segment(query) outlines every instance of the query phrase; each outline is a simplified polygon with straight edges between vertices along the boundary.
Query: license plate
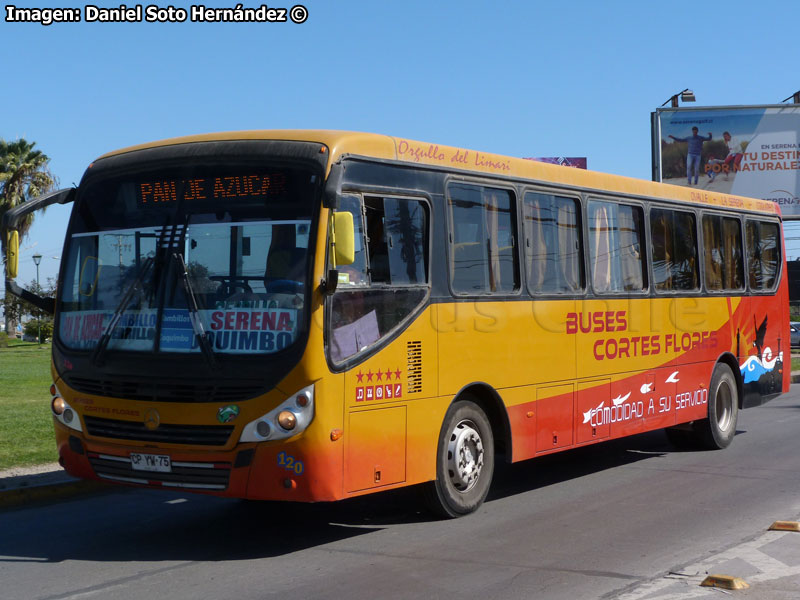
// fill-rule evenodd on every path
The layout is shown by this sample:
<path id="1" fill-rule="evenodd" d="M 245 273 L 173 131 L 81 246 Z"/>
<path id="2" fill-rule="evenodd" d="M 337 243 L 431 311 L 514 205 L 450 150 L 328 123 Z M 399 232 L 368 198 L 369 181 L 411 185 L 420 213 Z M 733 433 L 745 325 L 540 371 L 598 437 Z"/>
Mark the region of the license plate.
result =
<path id="1" fill-rule="evenodd" d="M 136 453 L 130 453 L 131 466 L 133 470 L 155 472 L 171 472 L 171 461 L 169 455 L 160 455 Z"/>

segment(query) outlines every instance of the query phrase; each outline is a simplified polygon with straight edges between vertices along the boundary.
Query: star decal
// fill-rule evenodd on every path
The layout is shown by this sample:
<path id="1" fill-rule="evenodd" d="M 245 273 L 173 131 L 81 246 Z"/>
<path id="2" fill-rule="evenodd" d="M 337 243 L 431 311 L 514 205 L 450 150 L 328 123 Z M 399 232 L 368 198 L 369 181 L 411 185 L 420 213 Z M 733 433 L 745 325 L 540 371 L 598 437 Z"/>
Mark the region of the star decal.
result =
<path id="1" fill-rule="evenodd" d="M 394 372 L 396 379 L 396 380 L 400 380 L 400 378 L 402 371 L 398 369 Z"/>
<path id="2" fill-rule="evenodd" d="M 356 374 L 357 380 L 360 384 L 363 380 L 364 374 L 360 371 Z"/>
<path id="3" fill-rule="evenodd" d="M 371 382 L 374 375 L 370 369 L 367 373 L 367 381 L 370 382 Z"/>
<path id="4" fill-rule="evenodd" d="M 377 380 L 380 381 L 382 380 L 383 374 L 379 369 L 376 374 L 377 376 Z"/>
<path id="5" fill-rule="evenodd" d="M 392 371 L 391 370 L 387 368 L 386 372 L 385 373 L 386 380 L 389 381 L 391 380 Z"/>

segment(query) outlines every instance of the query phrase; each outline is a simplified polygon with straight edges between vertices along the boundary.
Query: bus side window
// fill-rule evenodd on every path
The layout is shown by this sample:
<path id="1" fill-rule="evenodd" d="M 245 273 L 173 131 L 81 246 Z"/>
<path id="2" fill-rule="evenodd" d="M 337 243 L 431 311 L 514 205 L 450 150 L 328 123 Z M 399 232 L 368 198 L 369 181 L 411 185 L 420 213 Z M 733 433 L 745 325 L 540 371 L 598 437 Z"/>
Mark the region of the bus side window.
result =
<path id="1" fill-rule="evenodd" d="M 531 293 L 571 293 L 580 291 L 584 285 L 579 216 L 576 200 L 547 194 L 529 192 L 524 195 L 524 214 L 526 258 L 529 288 Z"/>
<path id="2" fill-rule="evenodd" d="M 510 191 L 471 184 L 454 183 L 449 185 L 447 193 L 453 228 L 451 242 L 450 274 L 453 291 L 464 294 L 499 293 L 510 293 L 519 289 L 519 269 L 516 245 L 516 214 L 513 195 Z"/>
<path id="3" fill-rule="evenodd" d="M 428 293 L 428 212 L 425 204 L 415 200 L 375 197 L 365 197 L 364 202 L 364 229 L 356 228 L 358 276 L 363 278 L 360 286 L 351 278 L 349 284 L 342 282 L 341 273 L 339 285 L 331 300 L 329 345 L 332 362 L 338 363 L 366 350 L 391 333 L 424 301 Z M 360 218 L 360 203 L 347 208 Z M 342 267 L 345 274 L 349 267 Z"/>
<path id="4" fill-rule="evenodd" d="M 683 290 L 694 290 L 699 288 L 699 276 L 697 260 L 697 238 L 695 217 L 693 213 L 653 208 L 650 212 L 651 231 L 653 243 L 652 257 L 655 288 L 660 291 Z"/>
<path id="5" fill-rule="evenodd" d="M 705 275 L 705 282 L 708 290 L 741 290 L 743 286 L 743 266 L 740 223 L 737 219 L 713 215 L 703 215 L 703 236 Z"/>
<path id="6" fill-rule="evenodd" d="M 641 291 L 647 288 L 644 272 L 643 251 L 643 222 L 642 209 L 637 206 L 618 204 L 610 202 L 591 200 L 588 205 L 589 241 L 591 277 L 594 291 L 600 293 Z M 654 240 L 654 253 L 656 247 Z"/>
<path id="7" fill-rule="evenodd" d="M 368 282 L 367 275 L 367 264 L 362 213 L 362 206 L 360 197 L 354 196 L 343 196 L 340 200 L 339 210 L 349 212 L 353 215 L 354 233 L 355 258 L 353 263 L 339 268 L 340 273 L 338 285 L 348 286 L 355 285 L 364 285 Z"/>

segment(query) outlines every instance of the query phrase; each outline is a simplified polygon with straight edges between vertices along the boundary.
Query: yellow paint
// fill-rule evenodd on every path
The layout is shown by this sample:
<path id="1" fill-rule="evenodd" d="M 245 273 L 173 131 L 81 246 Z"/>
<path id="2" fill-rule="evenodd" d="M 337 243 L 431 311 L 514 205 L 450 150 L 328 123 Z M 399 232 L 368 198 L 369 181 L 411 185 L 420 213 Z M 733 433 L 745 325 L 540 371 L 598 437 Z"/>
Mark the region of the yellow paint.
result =
<path id="1" fill-rule="evenodd" d="M 725 575 L 708 575 L 700 585 L 704 587 L 712 587 L 730 590 L 737 590 L 748 589 L 750 586 L 743 579 L 736 577 Z"/>
<path id="2" fill-rule="evenodd" d="M 794 521 L 775 521 L 769 528 L 769 530 L 774 531 L 779 531 L 800 532 L 800 522 Z"/>
<path id="3" fill-rule="evenodd" d="M 680 358 L 689 347 L 714 340 L 717 353 L 735 349 L 735 336 L 723 336 L 716 333 L 730 319 L 726 298 L 693 298 L 664 298 L 561 300 L 504 302 L 464 302 L 434 305 L 437 332 L 444 335 L 439 336 L 439 394 L 456 394 L 468 380 L 485 382 L 496 389 L 608 376 L 615 382 L 632 374 L 680 363 Z M 584 319 L 608 314 L 624 316 L 624 328 L 620 319 L 604 321 L 602 327 L 592 326 L 592 331 L 567 334 L 567 316 L 572 314 Z M 740 299 L 735 298 L 731 305 L 735 311 Z"/>

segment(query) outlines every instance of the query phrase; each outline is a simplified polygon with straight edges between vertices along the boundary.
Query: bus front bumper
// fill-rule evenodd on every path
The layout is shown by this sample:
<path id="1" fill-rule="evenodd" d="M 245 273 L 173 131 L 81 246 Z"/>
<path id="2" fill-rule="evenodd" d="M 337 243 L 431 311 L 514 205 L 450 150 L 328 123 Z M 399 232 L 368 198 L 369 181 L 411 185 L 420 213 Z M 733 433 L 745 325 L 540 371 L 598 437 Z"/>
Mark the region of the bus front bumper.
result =
<path id="1" fill-rule="evenodd" d="M 309 502 L 338 500 L 342 498 L 341 469 L 340 462 L 341 450 L 328 454 L 320 452 L 305 453 L 300 443 L 285 443 L 278 445 L 247 443 L 228 451 L 191 451 L 133 445 L 109 444 L 87 439 L 79 432 L 70 429 L 55 420 L 56 436 L 60 463 L 68 473 L 76 477 L 117 484 L 158 489 L 177 490 L 239 498 Z M 338 471 L 339 477 L 331 476 Z"/>

